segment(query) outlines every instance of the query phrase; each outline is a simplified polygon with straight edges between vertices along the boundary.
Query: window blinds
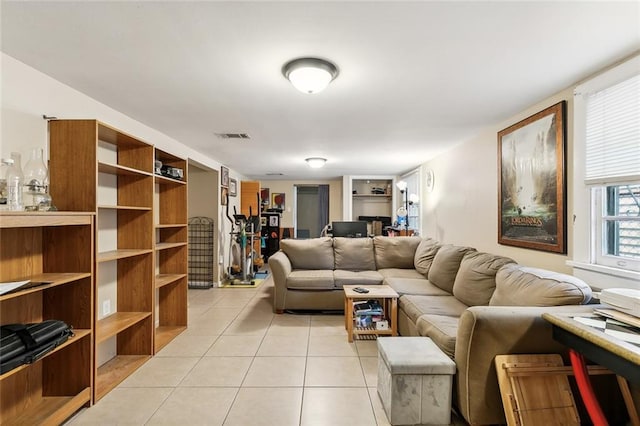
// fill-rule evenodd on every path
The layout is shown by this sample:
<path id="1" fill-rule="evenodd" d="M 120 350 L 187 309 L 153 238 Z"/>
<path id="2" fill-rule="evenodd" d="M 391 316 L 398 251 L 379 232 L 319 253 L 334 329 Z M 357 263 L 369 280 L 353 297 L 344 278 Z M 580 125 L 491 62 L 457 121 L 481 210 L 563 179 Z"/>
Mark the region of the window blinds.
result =
<path id="1" fill-rule="evenodd" d="M 585 184 L 602 184 L 640 181 L 640 74 L 623 81 L 600 90 L 586 93 L 585 105 L 586 109 L 586 124 L 585 131 L 586 153 Z"/>

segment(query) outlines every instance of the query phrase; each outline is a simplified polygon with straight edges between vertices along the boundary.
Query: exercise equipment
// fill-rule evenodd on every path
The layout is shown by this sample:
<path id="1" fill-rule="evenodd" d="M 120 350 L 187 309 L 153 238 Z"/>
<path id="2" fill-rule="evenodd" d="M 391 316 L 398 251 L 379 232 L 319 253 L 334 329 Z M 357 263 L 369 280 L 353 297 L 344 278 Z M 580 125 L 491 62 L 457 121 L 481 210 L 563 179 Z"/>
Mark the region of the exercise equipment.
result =
<path id="1" fill-rule="evenodd" d="M 235 206 L 233 217 L 229 215 L 229 197 L 227 193 L 226 213 L 227 219 L 232 223 L 232 229 L 230 233 L 229 256 L 229 264 L 227 274 L 228 284 L 248 285 L 252 285 L 255 277 L 254 264 L 254 257 L 258 255 L 254 249 L 254 239 L 260 235 L 260 215 L 254 216 L 251 207 L 249 207 L 249 217 L 238 213 Z M 233 258 L 233 250 L 234 242 L 240 249 L 238 265 L 234 265 Z"/>

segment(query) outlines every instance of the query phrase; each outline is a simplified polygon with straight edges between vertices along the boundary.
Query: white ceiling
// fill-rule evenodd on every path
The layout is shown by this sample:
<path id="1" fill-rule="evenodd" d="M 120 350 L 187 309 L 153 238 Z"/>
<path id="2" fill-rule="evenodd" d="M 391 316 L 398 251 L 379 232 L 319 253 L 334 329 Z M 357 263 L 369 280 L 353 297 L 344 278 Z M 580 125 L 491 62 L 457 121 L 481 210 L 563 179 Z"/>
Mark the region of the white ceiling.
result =
<path id="1" fill-rule="evenodd" d="M 398 174 L 416 167 L 454 144 L 470 139 L 482 129 L 500 122 L 640 49 L 640 2 L 402 2 L 398 1 L 190 2 L 1 1 L 2 51 L 9 55 L 146 124 L 252 178 L 268 179 L 267 173 L 280 172 L 278 179 L 316 179 L 343 175 Z M 294 89 L 280 73 L 283 63 L 300 56 L 319 56 L 333 61 L 340 68 L 340 75 L 324 93 L 305 95 Z M 325 169 L 311 170 L 302 160 L 315 155 L 329 159 Z M 249 132 L 251 140 L 219 140 L 214 133 Z"/>

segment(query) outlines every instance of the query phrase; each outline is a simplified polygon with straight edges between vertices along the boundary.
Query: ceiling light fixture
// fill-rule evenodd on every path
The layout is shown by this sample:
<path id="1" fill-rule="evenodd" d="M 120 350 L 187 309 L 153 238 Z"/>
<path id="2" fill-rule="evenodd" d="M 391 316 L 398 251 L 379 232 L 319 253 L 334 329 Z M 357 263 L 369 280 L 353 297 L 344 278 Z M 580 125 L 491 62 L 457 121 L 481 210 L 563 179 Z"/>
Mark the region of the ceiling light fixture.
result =
<path id="1" fill-rule="evenodd" d="M 311 94 L 319 93 L 327 87 L 329 83 L 337 77 L 339 72 L 336 66 L 332 63 L 319 58 L 306 57 L 292 60 L 284 65 L 282 69 L 283 74 L 292 84 L 295 88 L 304 93 Z"/>
<path id="2" fill-rule="evenodd" d="M 306 158 L 305 160 L 310 167 L 313 168 L 320 168 L 324 166 L 327 160 L 324 158 L 316 157 Z"/>

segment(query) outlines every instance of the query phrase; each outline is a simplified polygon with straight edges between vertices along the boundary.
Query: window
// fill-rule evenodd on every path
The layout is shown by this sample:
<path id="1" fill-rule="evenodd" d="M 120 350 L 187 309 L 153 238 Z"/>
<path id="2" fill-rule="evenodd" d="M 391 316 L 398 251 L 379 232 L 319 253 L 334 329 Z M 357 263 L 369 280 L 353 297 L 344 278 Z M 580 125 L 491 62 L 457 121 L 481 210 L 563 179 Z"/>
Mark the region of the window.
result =
<path id="1" fill-rule="evenodd" d="M 408 227 L 418 233 L 420 232 L 420 191 L 420 174 L 418 169 L 402 176 L 401 179 L 407 182 L 406 196 L 408 203 Z M 404 206 L 405 200 L 401 200 Z"/>
<path id="2" fill-rule="evenodd" d="M 593 189 L 593 197 L 596 214 L 594 233 L 596 237 L 596 246 L 595 261 L 599 264 L 633 270 L 640 271 L 640 184 L 630 185 L 623 185 L 598 187 Z"/>
<path id="3" fill-rule="evenodd" d="M 614 68 L 576 88 L 575 98 L 576 124 L 575 140 L 577 144 L 584 143 L 585 150 L 584 175 L 584 184 L 591 189 L 591 218 L 590 222 L 591 244 L 591 263 L 631 271 L 640 271 L 640 72 L 640 57 L 636 57 L 620 66 Z"/>

